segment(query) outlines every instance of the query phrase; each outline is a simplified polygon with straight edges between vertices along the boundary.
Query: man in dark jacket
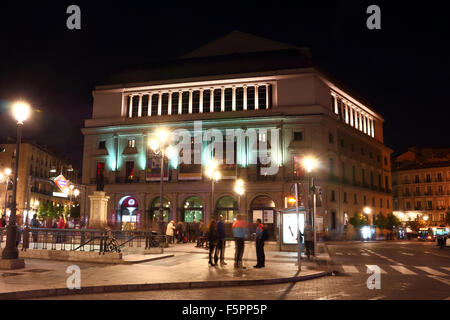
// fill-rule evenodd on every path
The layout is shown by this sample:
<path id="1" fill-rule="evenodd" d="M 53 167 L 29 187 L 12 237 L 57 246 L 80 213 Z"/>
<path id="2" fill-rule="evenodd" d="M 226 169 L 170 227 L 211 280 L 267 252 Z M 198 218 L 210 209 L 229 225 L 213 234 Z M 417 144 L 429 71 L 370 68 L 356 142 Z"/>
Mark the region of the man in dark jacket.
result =
<path id="1" fill-rule="evenodd" d="M 34 214 L 32 220 L 30 222 L 31 228 L 40 228 L 40 224 L 38 220 L 37 219 L 37 214 Z M 36 243 L 38 240 L 38 232 L 36 231 L 32 231 L 33 242 Z"/>
<path id="2" fill-rule="evenodd" d="M 242 265 L 242 261 L 244 250 L 245 242 L 245 238 L 248 232 L 248 226 L 243 215 L 239 214 L 236 221 L 232 224 L 232 230 L 235 241 L 235 262 L 234 266 L 237 270 L 238 268 L 247 269 Z"/>
<path id="3" fill-rule="evenodd" d="M 261 219 L 257 219 L 256 236 L 256 249 L 257 261 L 257 265 L 254 266 L 254 268 L 264 268 L 265 266 L 264 241 L 265 243 L 266 233 L 267 231 L 265 230 L 263 225 L 261 223 Z"/>
<path id="4" fill-rule="evenodd" d="M 217 244 L 214 258 L 215 260 L 216 265 L 219 258 L 217 257 L 220 256 L 220 265 L 224 265 L 228 264 L 224 261 L 225 241 L 225 236 L 226 238 L 225 230 L 225 226 L 223 222 L 223 218 L 221 215 L 217 223 Z"/>

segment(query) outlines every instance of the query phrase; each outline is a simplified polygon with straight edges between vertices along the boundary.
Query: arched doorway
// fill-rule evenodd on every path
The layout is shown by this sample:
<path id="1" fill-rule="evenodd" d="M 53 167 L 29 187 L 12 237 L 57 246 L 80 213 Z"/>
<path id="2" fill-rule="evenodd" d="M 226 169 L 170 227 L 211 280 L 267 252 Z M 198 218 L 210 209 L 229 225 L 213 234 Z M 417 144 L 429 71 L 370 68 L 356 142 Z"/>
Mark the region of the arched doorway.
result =
<path id="1" fill-rule="evenodd" d="M 150 207 L 149 216 L 149 220 L 151 223 L 155 223 L 158 221 L 159 215 L 160 201 L 160 197 L 157 197 L 151 202 Z M 167 198 L 163 198 L 163 220 L 164 222 L 168 222 L 170 217 L 170 203 Z"/>
<path id="2" fill-rule="evenodd" d="M 198 223 L 198 221 L 203 219 L 203 203 L 201 199 L 195 196 L 192 196 L 188 198 L 183 202 L 183 212 L 184 222 L 193 222 L 194 218 Z"/>
<path id="3" fill-rule="evenodd" d="M 275 214 L 275 202 L 268 196 L 262 195 L 254 198 L 251 203 L 250 208 L 251 220 L 254 224 L 258 218 L 261 219 L 262 223 L 266 224 L 269 236 L 269 239 L 273 239 L 276 233 L 275 231 L 276 227 L 275 223 L 276 219 Z"/>
<path id="4" fill-rule="evenodd" d="M 137 199 L 131 196 L 124 196 L 119 202 L 117 213 L 117 219 L 121 227 L 121 230 L 131 230 L 136 229 L 138 223 L 140 223 L 140 218 L 141 220 L 139 206 Z"/>
<path id="5" fill-rule="evenodd" d="M 224 196 L 219 199 L 216 204 L 216 213 L 215 217 L 217 218 L 222 215 L 224 222 L 233 222 L 239 212 L 238 204 L 237 201 L 230 196 Z"/>

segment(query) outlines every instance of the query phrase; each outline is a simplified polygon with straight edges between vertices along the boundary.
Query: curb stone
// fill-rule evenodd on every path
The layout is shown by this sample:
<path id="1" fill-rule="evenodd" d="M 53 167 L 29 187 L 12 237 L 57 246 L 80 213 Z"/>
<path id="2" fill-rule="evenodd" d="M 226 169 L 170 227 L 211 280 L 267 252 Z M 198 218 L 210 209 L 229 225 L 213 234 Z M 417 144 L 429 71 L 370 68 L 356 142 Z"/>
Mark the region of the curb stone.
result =
<path id="1" fill-rule="evenodd" d="M 249 286 L 275 284 L 304 281 L 331 275 L 333 271 L 324 271 L 318 273 L 302 276 L 283 278 L 252 280 L 237 280 L 215 281 L 182 282 L 176 283 L 162 283 L 140 284 L 126 284 L 116 285 L 94 286 L 83 287 L 77 290 L 71 290 L 67 288 L 59 288 L 30 290 L 4 293 L 0 293 L 0 300 L 32 299 L 35 298 L 45 298 L 58 296 L 77 295 L 88 294 L 109 293 L 128 292 L 160 290 L 179 289 L 202 288 L 227 287 L 238 286 Z"/>

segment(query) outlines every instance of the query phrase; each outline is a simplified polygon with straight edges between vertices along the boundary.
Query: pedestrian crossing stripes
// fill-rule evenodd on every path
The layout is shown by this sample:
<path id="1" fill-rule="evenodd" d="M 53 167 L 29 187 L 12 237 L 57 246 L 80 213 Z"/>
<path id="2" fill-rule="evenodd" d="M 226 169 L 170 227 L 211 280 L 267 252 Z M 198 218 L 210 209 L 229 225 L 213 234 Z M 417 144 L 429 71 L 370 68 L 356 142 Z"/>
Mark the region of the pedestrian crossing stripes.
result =
<path id="1" fill-rule="evenodd" d="M 450 275 L 439 270 L 425 266 L 411 266 L 405 267 L 404 265 L 396 264 L 394 265 L 387 265 L 382 268 L 376 265 L 361 265 L 357 266 L 353 265 L 341 265 L 343 272 L 349 274 L 357 274 L 374 272 L 378 268 L 380 273 L 386 275 L 388 274 L 393 275 L 397 274 L 408 275 L 415 276 L 413 275 L 418 275 L 418 272 L 423 274 L 424 273 L 428 276 L 437 277 L 435 278 L 446 279 L 441 277 L 449 277 Z M 443 270 L 450 272 L 450 267 L 439 267 Z"/>
<path id="2" fill-rule="evenodd" d="M 418 266 L 416 267 L 414 268 L 416 268 L 433 275 L 440 276 L 445 276 L 447 275 L 441 272 L 425 266 L 420 267 Z"/>
<path id="3" fill-rule="evenodd" d="M 407 275 L 416 275 L 416 273 L 410 270 L 403 266 L 398 265 L 394 266 L 389 266 L 402 274 Z"/>
<path id="4" fill-rule="evenodd" d="M 349 273 L 359 273 L 358 269 L 355 266 L 351 265 L 342 265 L 342 267 L 344 270 L 344 272 Z"/>

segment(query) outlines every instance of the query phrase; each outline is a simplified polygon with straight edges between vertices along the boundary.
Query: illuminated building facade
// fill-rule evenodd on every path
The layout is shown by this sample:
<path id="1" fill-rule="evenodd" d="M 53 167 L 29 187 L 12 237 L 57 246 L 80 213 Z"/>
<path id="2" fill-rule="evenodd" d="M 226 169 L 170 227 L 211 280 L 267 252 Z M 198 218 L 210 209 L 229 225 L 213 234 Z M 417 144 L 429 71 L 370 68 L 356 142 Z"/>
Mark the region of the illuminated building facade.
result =
<path id="1" fill-rule="evenodd" d="M 66 179 L 74 183 L 78 183 L 78 171 L 71 166 L 68 160 L 45 147 L 39 145 L 32 141 L 23 141 L 20 147 L 20 153 L 18 179 L 17 200 L 17 213 L 21 218 L 26 218 L 27 203 L 27 199 L 30 199 L 30 212 L 35 214 L 39 205 L 51 202 L 56 206 L 58 205 L 62 206 L 69 205 L 69 199 L 62 196 L 61 192 L 50 179 L 62 173 Z M 0 182 L 0 212 L 4 215 L 5 201 L 6 198 L 6 211 L 8 216 L 11 208 L 13 188 L 12 183 L 15 166 L 15 156 L 16 144 L 10 141 L 0 145 L 2 152 L 0 152 L 0 173 L 4 173 L 6 168 L 12 169 L 12 173 L 9 179 L 7 192 L 5 188 L 7 186 L 4 174 Z M 54 196 L 54 192 L 59 192 L 61 196 Z M 17 221 L 23 221 L 23 219 L 18 218 Z"/>
<path id="2" fill-rule="evenodd" d="M 414 147 L 395 157 L 393 163 L 393 184 L 394 204 L 396 213 L 405 221 L 418 219 L 426 221 L 430 225 L 434 226 L 446 224 L 447 212 L 450 212 L 450 148 L 420 148 Z"/>
<path id="3" fill-rule="evenodd" d="M 232 221 L 238 211 L 248 214 L 249 221 L 260 215 L 270 224 L 277 224 L 277 211 L 289 205 L 287 200 L 293 182 L 303 182 L 304 194 L 307 195 L 306 176 L 302 167 L 302 159 L 311 154 L 319 160 L 320 166 L 314 173 L 316 183 L 323 189 L 317 212 L 323 232 L 331 236 L 343 235 L 349 218 L 369 205 L 382 214 L 392 212 L 390 157 L 391 150 L 383 144 L 383 118 L 365 104 L 332 81 L 312 66 L 307 50 L 241 33 L 234 32 L 196 50 L 179 60 L 117 75 L 110 80 L 110 84 L 99 86 L 94 90 L 93 117 L 85 121 L 84 133 L 83 181 L 93 193 L 98 177 L 104 176 L 105 191 L 110 198 L 108 216 L 112 225 L 127 220 L 143 225 L 153 218 L 159 207 L 159 192 L 160 170 L 159 163 L 148 146 L 148 142 L 158 128 L 163 127 L 172 132 L 185 128 L 191 135 L 192 160 L 201 159 L 200 163 L 187 164 L 171 159 L 169 169 L 164 169 L 164 205 L 166 218 L 189 221 L 202 218 L 207 221 L 221 213 L 227 221 Z M 221 156 L 229 161 L 219 167 L 223 177 L 215 184 L 214 195 L 211 201 L 211 180 L 205 176 L 204 167 L 215 152 L 204 138 L 208 129 L 220 130 L 225 138 L 227 130 L 240 130 L 247 136 L 240 145 L 237 141 Z M 245 180 L 245 193 L 239 198 L 233 191 L 236 178 Z M 132 216 L 123 205 L 131 196 L 133 205 Z M 257 152 L 263 145 L 267 145 L 268 153 L 261 158 Z M 256 132 L 256 139 L 249 138 L 250 132 Z"/>

